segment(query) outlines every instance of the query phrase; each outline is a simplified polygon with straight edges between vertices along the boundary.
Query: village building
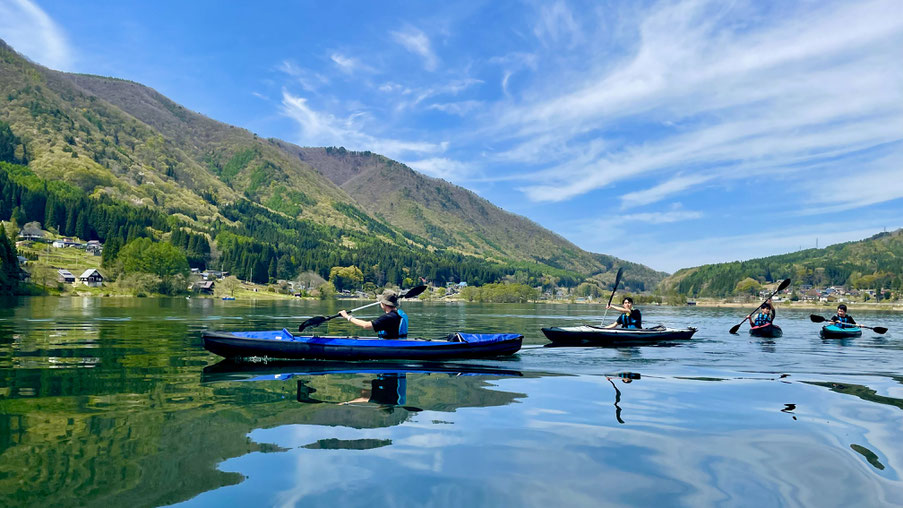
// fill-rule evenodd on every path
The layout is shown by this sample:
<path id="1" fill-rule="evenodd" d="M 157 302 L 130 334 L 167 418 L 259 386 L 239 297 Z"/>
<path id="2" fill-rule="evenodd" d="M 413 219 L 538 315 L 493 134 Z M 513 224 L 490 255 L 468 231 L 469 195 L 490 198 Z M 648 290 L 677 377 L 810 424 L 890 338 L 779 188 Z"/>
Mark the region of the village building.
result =
<path id="1" fill-rule="evenodd" d="M 193 289 L 199 293 L 204 294 L 213 294 L 215 287 L 215 281 L 202 281 L 195 283 Z"/>
<path id="2" fill-rule="evenodd" d="M 52 242 L 52 246 L 56 248 L 74 247 L 78 247 L 84 245 L 79 242 L 73 240 L 69 238 L 62 238 Z"/>
<path id="3" fill-rule="evenodd" d="M 86 252 L 90 253 L 96 256 L 102 255 L 103 245 L 98 240 L 92 240 L 86 243 Z"/>
<path id="4" fill-rule="evenodd" d="M 74 275 L 69 271 L 64 269 L 58 269 L 58 281 L 64 283 L 75 283 L 76 279 Z"/>
<path id="5" fill-rule="evenodd" d="M 98 287 L 102 286 L 103 281 L 103 277 L 97 269 L 88 269 L 83 272 L 78 280 L 87 286 L 92 287 Z"/>

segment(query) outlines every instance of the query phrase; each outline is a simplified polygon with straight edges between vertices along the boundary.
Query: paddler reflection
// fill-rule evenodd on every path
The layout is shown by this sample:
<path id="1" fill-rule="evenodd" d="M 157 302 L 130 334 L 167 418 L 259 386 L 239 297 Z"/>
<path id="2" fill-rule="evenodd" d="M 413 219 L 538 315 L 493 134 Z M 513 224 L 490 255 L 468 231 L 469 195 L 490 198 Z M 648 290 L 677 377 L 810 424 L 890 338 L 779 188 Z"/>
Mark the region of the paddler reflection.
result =
<path id="1" fill-rule="evenodd" d="M 360 391 L 360 396 L 350 400 L 339 402 L 339 405 L 351 405 L 362 406 L 373 405 L 390 412 L 399 407 L 409 411 L 422 411 L 421 408 L 406 405 L 407 380 L 405 373 L 381 373 L 369 381 L 369 387 L 363 387 Z M 317 389 L 307 386 L 305 380 L 298 379 L 297 401 L 305 403 L 321 403 L 326 401 L 316 399 L 311 396 Z"/>
<path id="2" fill-rule="evenodd" d="M 615 391 L 615 400 L 614 405 L 616 409 L 615 415 L 617 420 L 620 424 L 625 424 L 625 422 L 621 416 L 622 409 L 619 404 L 621 399 L 621 392 L 617 387 L 611 378 L 619 378 L 624 383 L 631 383 L 633 380 L 642 378 L 639 373 L 629 372 L 623 372 L 616 374 L 606 375 L 606 379 L 611 383 Z"/>

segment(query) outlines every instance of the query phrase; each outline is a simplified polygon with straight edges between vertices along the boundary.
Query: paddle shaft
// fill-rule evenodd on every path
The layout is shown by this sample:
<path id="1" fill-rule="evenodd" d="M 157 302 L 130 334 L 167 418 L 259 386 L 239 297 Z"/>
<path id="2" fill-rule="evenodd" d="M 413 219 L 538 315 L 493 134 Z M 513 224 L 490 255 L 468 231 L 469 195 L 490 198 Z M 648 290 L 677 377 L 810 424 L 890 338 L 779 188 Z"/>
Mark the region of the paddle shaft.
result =
<path id="1" fill-rule="evenodd" d="M 303 322 L 299 327 L 299 332 L 302 332 L 305 328 L 318 326 L 323 323 L 341 316 L 341 313 L 329 316 L 315 316 Z M 412 288 L 399 297 L 402 298 L 412 298 L 420 295 L 423 291 L 428 288 L 424 285 L 423 285 Z M 381 303 L 377 301 L 372 303 L 355 308 L 347 312 L 351 313 L 380 304 Z"/>
<path id="2" fill-rule="evenodd" d="M 791 283 L 789 278 L 781 282 L 777 289 L 761 304 L 744 318 L 745 319 L 730 329 L 730 333 L 735 334 L 739 328 L 743 323 L 748 321 L 750 317 L 779 292 L 787 287 Z"/>
<path id="3" fill-rule="evenodd" d="M 609 301 L 601 322 L 603 325 L 607 316 L 608 307 L 610 306 L 612 301 L 623 272 L 623 267 L 620 267 L 616 275 L 616 278 Z"/>

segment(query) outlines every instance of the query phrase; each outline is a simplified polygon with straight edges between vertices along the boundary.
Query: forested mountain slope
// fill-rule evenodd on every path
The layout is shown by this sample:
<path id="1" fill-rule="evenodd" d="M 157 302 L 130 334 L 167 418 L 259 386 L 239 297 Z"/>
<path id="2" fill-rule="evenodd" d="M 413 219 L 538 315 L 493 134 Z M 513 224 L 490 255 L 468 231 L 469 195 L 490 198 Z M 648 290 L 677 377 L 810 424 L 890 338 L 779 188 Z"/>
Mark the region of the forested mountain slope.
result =
<path id="1" fill-rule="evenodd" d="M 807 249 L 792 253 L 738 262 L 714 264 L 682 269 L 662 281 L 663 291 L 674 290 L 686 295 L 720 297 L 734 294 L 738 289 L 736 285 L 749 277 L 761 283 L 771 282 L 790 277 L 794 287 L 804 284 L 823 287 L 837 285 L 876 289 L 884 288 L 898 290 L 903 289 L 903 230 L 878 234 L 864 240 L 833 245 L 820 249 Z"/>

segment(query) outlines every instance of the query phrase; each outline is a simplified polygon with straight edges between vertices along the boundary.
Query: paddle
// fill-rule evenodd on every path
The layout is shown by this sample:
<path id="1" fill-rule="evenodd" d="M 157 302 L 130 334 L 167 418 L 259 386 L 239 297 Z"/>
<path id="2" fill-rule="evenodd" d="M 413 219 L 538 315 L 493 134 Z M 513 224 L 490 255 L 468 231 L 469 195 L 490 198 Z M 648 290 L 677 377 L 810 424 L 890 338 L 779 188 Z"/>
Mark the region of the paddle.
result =
<path id="1" fill-rule="evenodd" d="M 772 298 L 779 292 L 785 289 L 790 285 L 791 279 L 788 278 L 781 282 L 777 289 L 759 306 L 754 310 L 742 321 L 730 329 L 728 333 L 736 334 L 742 324 L 747 321 L 754 313 Z"/>
<path id="2" fill-rule="evenodd" d="M 874 331 L 879 334 L 884 334 L 889 330 L 884 327 L 872 327 L 860 324 L 854 324 L 850 327 L 857 327 L 869 329 Z M 829 320 L 821 315 L 810 315 L 810 320 L 815 323 L 819 323 L 824 322 Z"/>
<path id="3" fill-rule="evenodd" d="M 299 332 L 303 332 L 307 328 L 318 326 L 325 322 L 340 316 L 339 314 L 328 316 L 315 316 L 304 321 L 299 327 Z M 418 296 L 426 290 L 428 286 L 422 285 L 410 289 L 399 297 L 402 298 L 413 298 Z M 357 311 L 377 305 L 381 302 L 377 301 L 348 311 L 349 313 L 353 313 Z"/>
<path id="4" fill-rule="evenodd" d="M 616 275 L 616 278 L 608 304 L 610 306 L 622 275 L 623 271 L 623 267 L 620 267 Z M 607 315 L 608 308 L 607 306 L 604 314 L 601 323 L 603 325 Z"/>

